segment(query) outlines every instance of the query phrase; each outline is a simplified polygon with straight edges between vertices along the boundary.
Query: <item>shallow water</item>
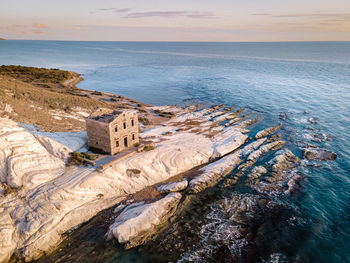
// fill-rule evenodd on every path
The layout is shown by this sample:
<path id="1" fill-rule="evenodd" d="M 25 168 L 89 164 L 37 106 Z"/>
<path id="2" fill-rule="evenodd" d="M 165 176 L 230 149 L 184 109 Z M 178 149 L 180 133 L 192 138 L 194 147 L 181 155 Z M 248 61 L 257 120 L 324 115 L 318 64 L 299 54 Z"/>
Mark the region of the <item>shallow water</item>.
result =
<path id="1" fill-rule="evenodd" d="M 298 213 L 301 223 L 294 227 L 279 226 L 266 238 L 270 244 L 267 250 L 274 256 L 300 262 L 350 262 L 350 134 L 350 42 L 268 43 L 191 43 L 91 42 L 37 41 L 0 41 L 0 64 L 15 64 L 67 69 L 82 73 L 85 80 L 78 85 L 80 88 L 113 92 L 154 105 L 199 103 L 204 102 L 208 104 L 225 104 L 250 108 L 260 113 L 264 118 L 254 129 L 264 128 L 279 123 L 279 114 L 283 112 L 287 117 L 283 130 L 283 136 L 291 141 L 290 147 L 299 157 L 301 141 L 321 146 L 336 153 L 338 158 L 332 162 L 323 162 L 321 167 L 303 167 L 307 179 L 298 196 L 285 201 L 294 206 Z M 142 260 L 148 255 L 137 250 L 126 252 L 120 248 L 117 253 L 124 261 Z M 311 142 L 311 136 L 316 133 L 328 138 L 322 142 Z M 228 198 L 226 193 L 213 198 L 212 203 Z M 308 120 L 311 116 L 318 122 L 312 126 Z M 267 260 L 268 255 L 260 255 Z M 107 251 L 101 248 L 96 251 Z"/>

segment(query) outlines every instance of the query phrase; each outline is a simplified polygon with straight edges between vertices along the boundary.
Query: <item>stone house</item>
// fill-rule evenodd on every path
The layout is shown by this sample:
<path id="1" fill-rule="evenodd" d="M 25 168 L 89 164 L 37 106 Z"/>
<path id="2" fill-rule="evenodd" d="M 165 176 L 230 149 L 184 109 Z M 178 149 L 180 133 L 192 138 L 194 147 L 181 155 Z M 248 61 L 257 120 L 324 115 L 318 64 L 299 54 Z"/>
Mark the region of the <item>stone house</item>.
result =
<path id="1" fill-rule="evenodd" d="M 139 143 L 139 126 L 137 112 L 136 110 L 130 110 L 120 111 L 105 109 L 101 108 L 92 113 L 86 120 L 86 128 L 88 140 L 88 146 L 111 154 L 115 154 L 127 148 Z"/>

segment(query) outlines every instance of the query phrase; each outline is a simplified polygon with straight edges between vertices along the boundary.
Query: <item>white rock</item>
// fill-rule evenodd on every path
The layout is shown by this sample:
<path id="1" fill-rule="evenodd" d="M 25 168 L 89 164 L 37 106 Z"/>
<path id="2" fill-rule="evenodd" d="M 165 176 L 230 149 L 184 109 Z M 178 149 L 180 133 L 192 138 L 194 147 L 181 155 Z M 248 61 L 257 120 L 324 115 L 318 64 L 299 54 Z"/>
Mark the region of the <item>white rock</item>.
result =
<path id="1" fill-rule="evenodd" d="M 281 126 L 273 126 L 275 127 L 271 127 L 258 132 L 255 137 L 257 139 L 259 139 L 265 137 L 274 133 L 279 129 L 280 129 Z"/>
<path id="2" fill-rule="evenodd" d="M 254 162 L 263 154 L 268 152 L 272 149 L 280 146 L 284 144 L 284 141 L 275 141 L 262 146 L 257 150 L 253 152 L 249 155 L 247 159 L 250 161 L 254 161 Z"/>
<path id="3" fill-rule="evenodd" d="M 205 166 L 199 170 L 202 174 L 191 180 L 189 186 L 191 191 L 196 193 L 201 191 L 216 184 L 220 179 L 232 171 L 238 164 L 242 162 L 242 159 L 253 151 L 261 145 L 267 139 L 260 139 L 262 140 L 255 141 L 247 145 L 243 148 L 238 150 L 237 151 L 226 156 L 219 160 L 209 164 L 209 165 Z"/>
<path id="4" fill-rule="evenodd" d="M 186 180 L 181 180 L 183 181 L 175 182 L 171 183 L 162 185 L 158 187 L 157 186 L 157 191 L 161 192 L 162 193 L 176 192 L 184 190 L 188 185 L 188 181 Z"/>
<path id="5" fill-rule="evenodd" d="M 166 133 L 171 132 L 175 132 L 177 128 L 174 126 L 157 126 L 157 127 L 145 130 L 140 135 L 141 138 L 154 137 L 159 137 Z"/>
<path id="6" fill-rule="evenodd" d="M 24 188 L 29 189 L 55 178 L 63 173 L 64 164 L 63 161 L 48 153 L 46 149 L 36 140 L 34 136 L 25 131 L 24 129 L 19 127 L 16 123 L 8 119 L 4 119 L 0 118 L 0 181 L 11 187 L 16 188 L 24 187 Z"/>
<path id="7" fill-rule="evenodd" d="M 206 166 L 199 170 L 199 171 L 203 173 L 190 181 L 190 190 L 195 193 L 199 192 L 203 190 L 216 184 L 221 178 L 229 173 L 235 167 L 242 161 L 240 158 L 240 151 L 236 152 L 228 155 L 219 160 L 212 163 Z"/>
<path id="8" fill-rule="evenodd" d="M 83 167 L 75 167 L 65 168 L 64 173 L 60 170 L 63 165 L 63 161 L 51 154 L 64 157 L 64 152 L 58 149 L 58 145 L 45 138 L 49 138 L 72 150 L 86 143 L 86 133 L 45 133 L 32 129 L 31 134 L 13 122 L 6 119 L 0 119 L 0 177 L 2 182 L 17 186 L 22 185 L 24 189 L 0 199 L 0 218 L 12 218 L 5 224 L 0 223 L 0 231 L 2 235 L 0 239 L 0 262 L 6 261 L 10 255 L 21 250 L 21 257 L 28 261 L 40 257 L 43 253 L 52 251 L 63 238 L 63 234 L 93 217 L 99 212 L 120 202 L 129 195 L 141 190 L 145 187 L 159 183 L 173 176 L 208 162 L 213 154 L 218 152 L 223 156 L 244 143 L 246 136 L 241 134 L 236 128 L 225 129 L 214 138 L 187 131 L 175 132 L 163 137 L 154 150 L 139 153 L 124 159 L 101 171 Z M 125 173 L 129 169 L 137 169 L 141 171 L 140 176 L 131 178 Z M 26 171 L 19 178 L 17 174 L 22 171 Z M 7 167 L 8 162 L 11 170 L 9 174 Z M 197 113 L 200 117 L 205 111 Z"/>
<path id="9" fill-rule="evenodd" d="M 81 149 L 83 147 L 87 145 L 87 137 L 86 132 L 57 132 L 51 133 L 42 131 L 32 125 L 26 125 L 22 124 L 21 126 L 25 128 L 28 132 L 34 135 L 35 137 L 40 138 L 44 137 L 47 138 L 47 144 L 44 143 L 44 146 L 48 145 L 50 149 L 50 147 L 56 148 L 56 146 L 60 148 L 65 147 L 69 149 L 71 151 L 77 151 Z M 58 143 L 59 144 L 54 143 L 50 141 L 54 141 Z M 49 146 L 49 144 L 53 144 L 52 146 Z M 60 144 L 61 146 L 57 145 Z M 57 151 L 52 151 L 55 152 Z"/>
<path id="10" fill-rule="evenodd" d="M 263 174 L 267 173 L 267 171 L 265 167 L 261 166 L 257 166 L 253 168 L 251 172 L 247 177 L 251 180 L 257 179 L 258 178 Z"/>
<path id="11" fill-rule="evenodd" d="M 244 144 L 244 143 L 248 137 L 247 135 L 242 134 L 240 130 L 230 127 L 224 129 L 222 133 L 220 133 L 213 138 L 214 142 L 214 153 L 216 152 L 220 154 L 222 156 L 235 150 Z"/>
<path id="12" fill-rule="evenodd" d="M 14 111 L 11 105 L 6 103 L 4 108 L 4 112 L 11 113 L 15 112 Z"/>
<path id="13" fill-rule="evenodd" d="M 40 136 L 42 135 L 37 135 L 36 137 L 39 142 L 45 147 L 48 152 L 57 157 L 63 159 L 68 157 L 70 152 L 74 151 L 73 150 L 67 147 L 48 137 Z"/>
<path id="14" fill-rule="evenodd" d="M 170 193 L 165 197 L 153 203 L 136 206 L 132 206 L 127 208 L 116 218 L 114 223 L 109 227 L 108 236 L 110 237 L 114 236 L 118 241 L 118 242 L 122 244 L 133 241 L 137 238 L 137 243 L 151 234 L 155 231 L 156 227 L 165 222 L 175 211 L 178 205 L 181 198 L 181 193 Z"/>

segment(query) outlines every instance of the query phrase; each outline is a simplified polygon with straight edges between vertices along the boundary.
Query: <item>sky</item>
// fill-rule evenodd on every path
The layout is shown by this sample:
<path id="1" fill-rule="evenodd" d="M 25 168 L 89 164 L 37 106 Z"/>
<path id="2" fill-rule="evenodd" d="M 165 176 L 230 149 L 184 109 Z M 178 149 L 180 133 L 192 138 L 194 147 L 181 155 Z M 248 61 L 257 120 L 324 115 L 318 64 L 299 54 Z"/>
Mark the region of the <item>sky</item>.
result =
<path id="1" fill-rule="evenodd" d="M 0 37 L 10 39 L 61 40 L 115 41 L 282 41 L 350 41 L 350 0 L 175 0 L 171 1 L 159 0 L 0 0 Z"/>

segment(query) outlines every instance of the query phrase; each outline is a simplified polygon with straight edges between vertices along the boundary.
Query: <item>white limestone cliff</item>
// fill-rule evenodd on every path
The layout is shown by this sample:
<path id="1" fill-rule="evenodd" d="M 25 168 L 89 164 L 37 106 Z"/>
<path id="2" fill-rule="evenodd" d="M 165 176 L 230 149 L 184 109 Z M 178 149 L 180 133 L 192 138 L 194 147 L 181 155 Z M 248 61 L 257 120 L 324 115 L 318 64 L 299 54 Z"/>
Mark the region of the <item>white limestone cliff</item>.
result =
<path id="1" fill-rule="evenodd" d="M 192 121 L 191 117 L 195 116 L 203 123 L 209 122 L 203 115 L 209 111 L 199 113 L 184 113 L 187 117 L 182 116 L 170 120 L 178 131 L 173 133 L 159 135 L 161 139 L 154 150 L 137 153 L 118 162 L 103 170 L 85 167 L 64 167 L 63 159 L 67 152 L 64 145 L 49 134 L 36 134 L 36 137 L 12 121 L 5 119 L 0 119 L 0 180 L 5 186 L 22 188 L 0 197 L 0 262 L 6 262 L 13 253 L 27 261 L 38 258 L 44 253 L 50 253 L 61 241 L 64 233 L 93 217 L 99 212 L 120 202 L 129 195 L 141 190 L 145 187 L 159 183 L 173 176 L 208 162 L 214 154 L 222 156 L 242 146 L 248 137 L 234 127 L 217 126 L 215 122 L 210 121 L 208 125 L 199 126 L 200 131 L 188 131 L 194 127 L 189 127 L 180 122 L 180 118 Z M 127 169 L 137 169 L 141 171 L 137 177 L 128 177 Z M 210 131 L 216 125 L 215 134 L 210 136 L 201 134 Z M 144 136 L 147 140 L 156 137 L 153 132 L 152 137 Z M 64 138 L 64 133 L 59 135 Z"/>

